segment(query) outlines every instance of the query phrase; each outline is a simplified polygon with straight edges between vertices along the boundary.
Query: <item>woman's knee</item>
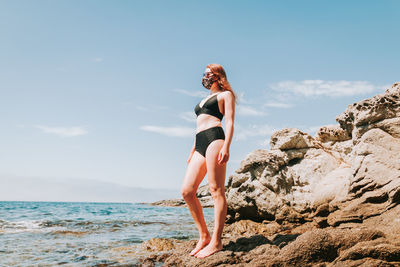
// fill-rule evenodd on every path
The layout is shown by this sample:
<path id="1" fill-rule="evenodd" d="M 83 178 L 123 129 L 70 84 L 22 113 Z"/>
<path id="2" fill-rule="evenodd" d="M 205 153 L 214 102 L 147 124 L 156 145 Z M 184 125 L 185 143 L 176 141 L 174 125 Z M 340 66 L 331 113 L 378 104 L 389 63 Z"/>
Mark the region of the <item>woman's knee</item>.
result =
<path id="1" fill-rule="evenodd" d="M 215 198 L 221 197 L 225 197 L 225 189 L 224 187 L 220 187 L 215 185 L 210 185 L 209 183 L 209 190 L 212 197 Z"/>
<path id="2" fill-rule="evenodd" d="M 196 190 L 195 190 L 192 188 L 182 188 L 181 190 L 181 194 L 183 198 L 183 199 L 194 198 L 196 195 Z"/>

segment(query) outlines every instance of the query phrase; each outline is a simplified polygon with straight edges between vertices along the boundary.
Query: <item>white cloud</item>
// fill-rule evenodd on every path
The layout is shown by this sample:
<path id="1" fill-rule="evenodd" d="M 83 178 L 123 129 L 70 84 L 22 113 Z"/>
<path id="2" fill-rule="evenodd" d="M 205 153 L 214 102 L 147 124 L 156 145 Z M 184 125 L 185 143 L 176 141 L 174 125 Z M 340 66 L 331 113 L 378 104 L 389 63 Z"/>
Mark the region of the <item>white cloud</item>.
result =
<path id="1" fill-rule="evenodd" d="M 97 62 L 101 62 L 105 59 L 98 57 L 92 59 L 94 60 L 92 61 Z"/>
<path id="2" fill-rule="evenodd" d="M 136 109 L 144 111 L 148 111 L 165 110 L 169 108 L 170 107 L 165 106 L 157 105 L 143 106 L 138 105 L 137 104 Z"/>
<path id="3" fill-rule="evenodd" d="M 194 97 L 204 98 L 205 97 L 210 94 L 205 91 L 189 91 L 182 89 L 174 89 L 173 91 L 183 94 L 188 95 Z"/>
<path id="4" fill-rule="evenodd" d="M 272 84 L 268 86 L 275 91 L 282 92 L 290 92 L 297 95 L 310 96 L 318 96 L 323 95 L 331 97 L 348 96 L 370 93 L 377 90 L 381 90 L 383 86 L 377 86 L 367 81 L 351 81 L 341 80 L 335 81 L 313 80 L 305 80 L 301 81 L 284 81 Z"/>
<path id="5" fill-rule="evenodd" d="M 148 111 L 148 108 L 141 106 L 136 106 L 136 109 L 144 111 Z"/>
<path id="6" fill-rule="evenodd" d="M 73 127 L 54 127 L 43 125 L 35 125 L 34 127 L 38 128 L 39 129 L 43 131 L 41 132 L 53 134 L 60 136 L 67 137 L 72 137 L 77 136 L 84 135 L 88 133 L 88 131 L 82 127 L 77 127 L 79 126 Z"/>
<path id="7" fill-rule="evenodd" d="M 248 106 L 239 105 L 236 107 L 236 111 L 239 115 L 248 116 L 264 116 L 268 114 L 266 113 L 258 110 L 252 107 Z"/>
<path id="8" fill-rule="evenodd" d="M 270 136 L 267 137 L 269 138 L 262 139 L 262 140 L 258 142 L 258 145 L 261 147 L 267 147 L 268 150 L 270 147 Z"/>
<path id="9" fill-rule="evenodd" d="M 235 131 L 234 135 L 236 141 L 245 140 L 249 138 L 250 137 L 255 137 L 262 136 L 266 138 L 271 135 L 276 131 L 279 130 L 279 129 L 269 125 L 265 124 L 256 125 L 254 124 L 247 127 L 243 127 L 236 123 L 235 127 Z"/>
<path id="10" fill-rule="evenodd" d="M 163 135 L 179 137 L 193 137 L 195 134 L 195 129 L 188 127 L 166 127 L 150 125 L 144 125 L 139 127 L 141 128 L 139 129 L 146 131 L 158 133 Z"/>
<path id="11" fill-rule="evenodd" d="M 289 108 L 293 107 L 293 105 L 288 103 L 276 102 L 270 101 L 263 105 L 269 107 L 284 108 Z"/>
<path id="12" fill-rule="evenodd" d="M 250 104 L 250 102 L 244 98 L 244 92 L 241 92 L 237 94 L 237 99 L 238 103 L 249 104 Z"/>
<path id="13" fill-rule="evenodd" d="M 193 111 L 183 112 L 179 114 L 179 117 L 187 121 L 192 122 L 196 122 L 196 118 L 197 118 L 194 112 Z"/>

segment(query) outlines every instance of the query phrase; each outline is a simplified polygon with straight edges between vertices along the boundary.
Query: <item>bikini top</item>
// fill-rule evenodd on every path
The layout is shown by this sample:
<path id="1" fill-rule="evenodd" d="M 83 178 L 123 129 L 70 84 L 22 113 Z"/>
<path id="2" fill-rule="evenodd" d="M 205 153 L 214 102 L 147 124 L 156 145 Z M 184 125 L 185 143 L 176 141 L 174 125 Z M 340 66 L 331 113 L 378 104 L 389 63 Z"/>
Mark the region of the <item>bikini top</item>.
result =
<path id="1" fill-rule="evenodd" d="M 194 110 L 197 116 L 198 116 L 201 114 L 208 114 L 216 117 L 222 120 L 223 116 L 223 115 L 219 110 L 218 102 L 217 97 L 218 94 L 215 94 L 215 95 L 211 97 L 206 100 L 202 107 L 200 107 L 201 100 L 198 104 L 197 104 Z"/>

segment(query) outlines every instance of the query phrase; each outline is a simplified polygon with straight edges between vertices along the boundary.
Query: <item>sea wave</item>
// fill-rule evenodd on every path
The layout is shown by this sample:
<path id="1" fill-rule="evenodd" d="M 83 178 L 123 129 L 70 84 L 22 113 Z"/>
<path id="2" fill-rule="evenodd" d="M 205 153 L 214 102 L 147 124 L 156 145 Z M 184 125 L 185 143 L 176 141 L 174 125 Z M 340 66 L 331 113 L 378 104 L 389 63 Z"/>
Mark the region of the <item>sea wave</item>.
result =
<path id="1" fill-rule="evenodd" d="M 0 202 L 0 266 L 51 266 L 64 264 L 70 266 L 99 266 L 106 263 L 116 262 L 130 266 L 135 266 L 135 259 L 147 251 L 140 248 L 142 242 L 155 238 L 189 239 L 197 237 L 198 232 L 188 210 L 180 208 L 168 207 L 156 207 L 139 204 L 101 203 L 85 203 L 33 202 Z M 213 217 L 213 210 L 205 210 L 204 214 L 207 221 L 211 221 Z"/>
<path id="2" fill-rule="evenodd" d="M 115 231 L 127 227 L 131 227 L 149 225 L 160 225 L 169 226 L 173 224 L 165 222 L 159 221 L 145 221 L 131 220 L 133 221 L 125 220 L 113 220 L 87 221 L 68 219 L 58 219 L 52 220 L 44 219 L 42 220 L 28 220 L 12 221 L 0 220 L 0 233 L 5 233 L 30 232 L 57 231 L 62 231 L 68 229 L 90 230 L 92 231 L 101 229 L 107 231 L 111 229 L 111 231 Z"/>
<path id="3" fill-rule="evenodd" d="M 0 220 L 0 225 L 1 233 L 13 233 L 29 231 L 39 231 L 43 229 L 41 225 L 41 221 L 35 220 L 10 221 Z"/>

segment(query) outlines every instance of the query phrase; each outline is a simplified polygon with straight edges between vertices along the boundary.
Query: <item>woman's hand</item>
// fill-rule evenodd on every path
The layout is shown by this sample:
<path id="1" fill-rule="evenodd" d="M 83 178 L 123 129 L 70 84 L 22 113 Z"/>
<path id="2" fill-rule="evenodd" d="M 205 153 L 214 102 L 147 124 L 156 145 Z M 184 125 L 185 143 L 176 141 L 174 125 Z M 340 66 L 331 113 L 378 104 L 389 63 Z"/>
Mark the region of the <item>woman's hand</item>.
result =
<path id="1" fill-rule="evenodd" d="M 223 146 L 218 155 L 218 163 L 222 165 L 223 164 L 227 163 L 227 162 L 229 159 L 229 149 L 227 147 Z"/>
<path id="2" fill-rule="evenodd" d="M 192 157 L 194 153 L 194 150 L 192 150 L 187 160 L 187 164 L 189 164 Z"/>

